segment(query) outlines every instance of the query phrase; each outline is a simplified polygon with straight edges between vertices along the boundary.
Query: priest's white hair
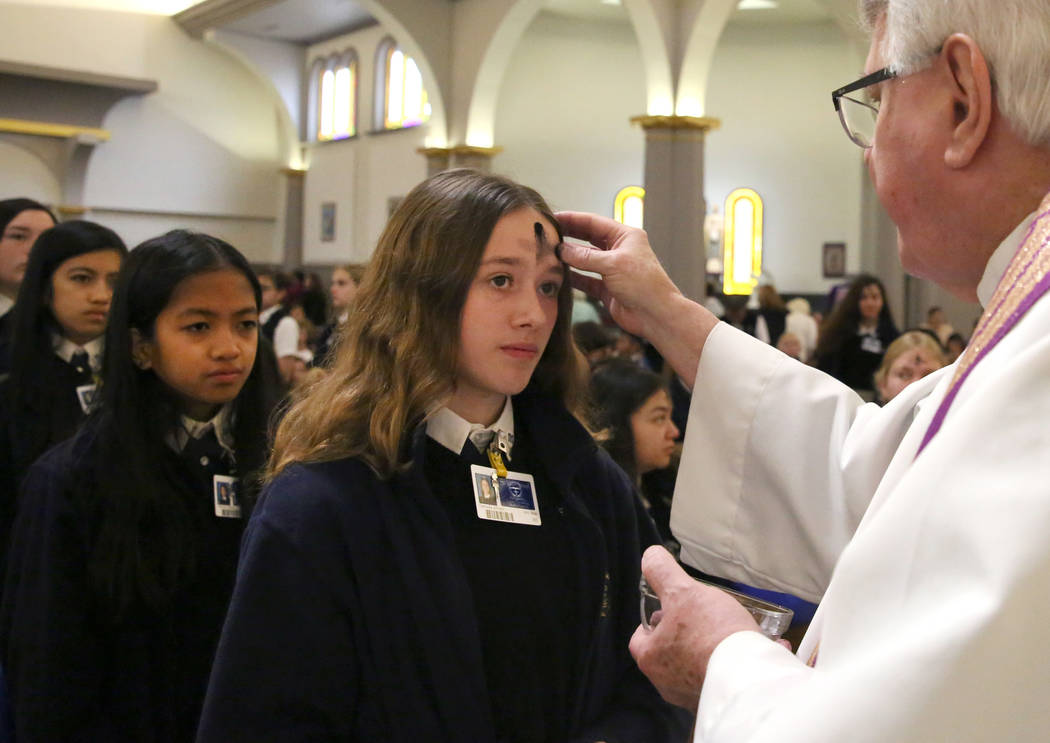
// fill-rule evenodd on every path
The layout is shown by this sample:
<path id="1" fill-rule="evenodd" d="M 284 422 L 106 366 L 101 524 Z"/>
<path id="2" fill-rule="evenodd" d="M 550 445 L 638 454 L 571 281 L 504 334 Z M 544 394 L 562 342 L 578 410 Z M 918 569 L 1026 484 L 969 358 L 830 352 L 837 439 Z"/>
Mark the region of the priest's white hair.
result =
<path id="1" fill-rule="evenodd" d="M 893 70 L 906 74 L 923 68 L 949 35 L 960 32 L 971 37 L 981 49 L 990 68 L 999 107 L 1015 131 L 1032 145 L 1050 147 L 1050 0 L 860 0 L 862 18 L 871 31 L 881 16 L 886 15 L 887 23 L 883 46 L 884 57 Z"/>

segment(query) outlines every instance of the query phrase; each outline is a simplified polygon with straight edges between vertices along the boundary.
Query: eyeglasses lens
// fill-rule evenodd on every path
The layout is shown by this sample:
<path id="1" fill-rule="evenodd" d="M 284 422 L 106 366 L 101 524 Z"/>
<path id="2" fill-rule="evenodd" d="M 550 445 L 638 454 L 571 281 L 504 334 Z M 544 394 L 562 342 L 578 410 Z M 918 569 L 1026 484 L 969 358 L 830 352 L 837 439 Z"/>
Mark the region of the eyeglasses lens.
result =
<path id="1" fill-rule="evenodd" d="M 853 99 L 844 95 L 840 100 L 840 114 L 843 124 L 853 141 L 862 147 L 867 148 L 873 145 L 877 115 L 877 110 L 870 105 Z"/>

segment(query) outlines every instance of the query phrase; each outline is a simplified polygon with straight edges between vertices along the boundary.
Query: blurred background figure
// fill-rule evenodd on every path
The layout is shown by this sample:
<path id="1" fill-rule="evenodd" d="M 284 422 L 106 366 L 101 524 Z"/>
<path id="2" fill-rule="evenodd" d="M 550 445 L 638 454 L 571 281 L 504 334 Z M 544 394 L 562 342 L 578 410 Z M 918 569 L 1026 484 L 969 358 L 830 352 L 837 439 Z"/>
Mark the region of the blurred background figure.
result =
<path id="1" fill-rule="evenodd" d="M 803 346 L 798 336 L 790 332 L 784 332 L 780 337 L 776 345 L 777 349 L 797 360 L 802 361 Z"/>
<path id="2" fill-rule="evenodd" d="M 945 360 L 946 364 L 954 363 L 962 353 L 967 344 L 966 340 L 960 333 L 954 333 L 949 336 L 945 345 Z"/>
<path id="3" fill-rule="evenodd" d="M 766 342 L 776 346 L 781 336 L 785 331 L 788 312 L 786 305 L 773 284 L 763 284 L 757 289 L 759 307 L 758 312 L 766 327 L 767 337 Z"/>
<path id="4" fill-rule="evenodd" d="M 615 355 L 618 336 L 618 332 L 595 322 L 588 321 L 574 324 L 572 328 L 573 339 L 577 347 L 586 358 L 592 369 L 599 363 Z"/>
<path id="5" fill-rule="evenodd" d="M 582 291 L 578 289 L 573 289 L 572 325 L 580 323 L 588 322 L 601 323 L 601 318 L 600 313 L 590 298 Z"/>
<path id="6" fill-rule="evenodd" d="M 337 334 L 337 330 L 345 323 L 349 316 L 351 304 L 356 294 L 366 266 L 362 264 L 345 264 L 333 270 L 329 291 L 331 302 L 330 317 L 320 330 L 315 346 L 314 366 L 325 367 L 329 365 Z"/>
<path id="7" fill-rule="evenodd" d="M 627 359 L 614 358 L 598 364 L 592 372 L 590 390 L 592 403 L 591 424 L 598 434 L 602 446 L 635 484 L 665 544 L 674 541 L 670 531 L 669 522 L 676 466 L 679 431 L 671 418 L 672 404 L 667 384 L 662 378 Z"/>
<path id="8" fill-rule="evenodd" d="M 798 358 L 805 363 L 809 362 L 812 358 L 816 348 L 818 339 L 818 322 L 811 313 L 810 303 L 805 298 L 797 297 L 786 303 L 788 313 L 785 322 L 785 332 L 795 335 L 801 344 L 801 353 Z"/>
<path id="9" fill-rule="evenodd" d="M 864 274 L 854 279 L 842 300 L 835 306 L 821 328 L 815 356 L 815 365 L 857 391 L 870 400 L 874 395 L 873 373 L 878 369 L 887 348 L 900 334 L 885 299 L 886 294 L 881 281 L 875 276 Z"/>
<path id="10" fill-rule="evenodd" d="M 949 337 L 955 332 L 953 327 L 948 322 L 946 316 L 942 308 L 938 306 L 932 306 L 927 312 L 926 322 L 919 326 L 922 328 L 932 330 L 936 335 L 942 347 L 946 347 Z"/>
<path id="11" fill-rule="evenodd" d="M 945 366 L 945 359 L 941 347 L 929 334 L 920 330 L 912 330 L 904 333 L 890 344 L 874 377 L 877 394 L 877 402 L 884 405 L 894 398 L 906 387 L 913 382 Z"/>
<path id="12" fill-rule="evenodd" d="M 26 268 L 29 253 L 37 237 L 56 223 L 54 216 L 44 205 L 27 198 L 0 199 L 0 339 L 9 335 L 10 311 L 16 299 Z"/>

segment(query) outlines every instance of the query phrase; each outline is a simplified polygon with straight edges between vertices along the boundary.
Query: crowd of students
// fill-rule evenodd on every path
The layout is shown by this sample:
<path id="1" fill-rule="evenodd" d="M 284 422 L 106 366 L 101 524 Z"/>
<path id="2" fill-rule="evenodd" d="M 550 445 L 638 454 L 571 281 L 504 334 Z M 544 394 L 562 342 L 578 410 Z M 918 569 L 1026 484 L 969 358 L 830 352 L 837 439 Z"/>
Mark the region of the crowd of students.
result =
<path id="1" fill-rule="evenodd" d="M 638 557 L 650 543 L 674 544 L 668 520 L 689 395 L 641 340 L 603 325 L 600 310 L 581 314 L 555 250 L 562 240 L 557 221 L 538 193 L 503 178 L 460 169 L 429 178 L 405 197 L 377 244 L 370 268 L 349 264 L 334 269 L 327 304 L 317 279 L 252 268 L 236 248 L 215 237 L 176 229 L 129 250 L 114 231 L 83 219 L 58 224 L 45 206 L 25 199 L 0 201 L 0 291 L 9 307 L 0 320 L 0 533 L 5 561 L 0 608 L 0 657 L 18 741 L 83 740 L 680 740 L 689 721 L 659 697 L 628 656 L 627 641 L 637 624 Z M 946 361 L 933 335 L 914 330 L 898 338 L 877 280 L 862 276 L 824 324 L 814 363 L 825 365 L 834 344 L 874 356 L 868 335 L 885 351 L 863 365 L 883 401 Z M 755 312 L 726 299 L 727 319 L 763 328 L 770 344 L 805 329 L 772 290 Z"/>
<path id="2" fill-rule="evenodd" d="M 367 273 L 349 264 L 333 271 L 330 319 L 316 324 L 284 275 L 251 266 L 236 248 L 212 236 L 177 229 L 129 250 L 111 229 L 83 220 L 57 224 L 46 207 L 24 200 L 1 201 L 4 243 L 0 248 L 12 297 L 2 351 L 3 595 L 0 604 L 0 657 L 15 737 L 20 741 L 365 740 L 684 740 L 689 716 L 663 701 L 633 663 L 626 646 L 636 627 L 640 554 L 661 539 L 636 493 L 641 473 L 668 463 L 675 428 L 666 419 L 667 395 L 658 388 L 621 411 L 640 426 L 662 427 L 665 444 L 639 447 L 618 466 L 594 441 L 586 398 L 587 365 L 572 342 L 572 291 L 554 249 L 562 242 L 556 220 L 538 193 L 505 179 L 469 171 L 450 171 L 422 182 L 401 204 L 380 240 Z M 622 415 L 605 426 L 615 432 L 627 422 Z"/>
<path id="3" fill-rule="evenodd" d="M 720 319 L 778 348 L 794 358 L 817 367 L 856 390 L 866 399 L 885 404 L 895 396 L 894 387 L 886 387 L 886 379 L 917 379 L 956 360 L 965 348 L 967 340 L 947 323 L 942 307 L 930 307 L 925 323 L 904 332 L 913 340 L 892 348 L 902 334 L 893 318 L 881 280 L 871 274 L 860 274 L 846 284 L 835 287 L 829 296 L 829 310 L 826 315 L 811 312 L 810 303 L 802 296 L 785 303 L 771 284 L 762 284 L 757 291 L 758 307 L 752 307 L 747 296 L 716 297 Z M 921 348 L 921 363 L 915 361 L 915 353 L 898 362 L 906 348 Z M 913 333 L 923 333 L 932 343 L 918 343 Z M 890 368 L 894 362 L 900 363 L 896 370 Z"/>

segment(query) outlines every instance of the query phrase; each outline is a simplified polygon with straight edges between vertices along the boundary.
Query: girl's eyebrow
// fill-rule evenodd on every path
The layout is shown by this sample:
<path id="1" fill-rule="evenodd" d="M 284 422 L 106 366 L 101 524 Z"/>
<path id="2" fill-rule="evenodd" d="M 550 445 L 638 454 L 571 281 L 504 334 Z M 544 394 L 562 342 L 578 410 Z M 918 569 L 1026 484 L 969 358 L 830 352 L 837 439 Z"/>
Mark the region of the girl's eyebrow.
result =
<path id="1" fill-rule="evenodd" d="M 220 313 L 208 308 L 195 308 L 191 307 L 183 310 L 178 313 L 178 317 L 182 317 L 188 315 L 201 315 L 207 317 L 217 317 Z M 232 313 L 233 315 L 238 316 L 257 313 L 257 308 L 253 306 L 246 306 Z"/>

